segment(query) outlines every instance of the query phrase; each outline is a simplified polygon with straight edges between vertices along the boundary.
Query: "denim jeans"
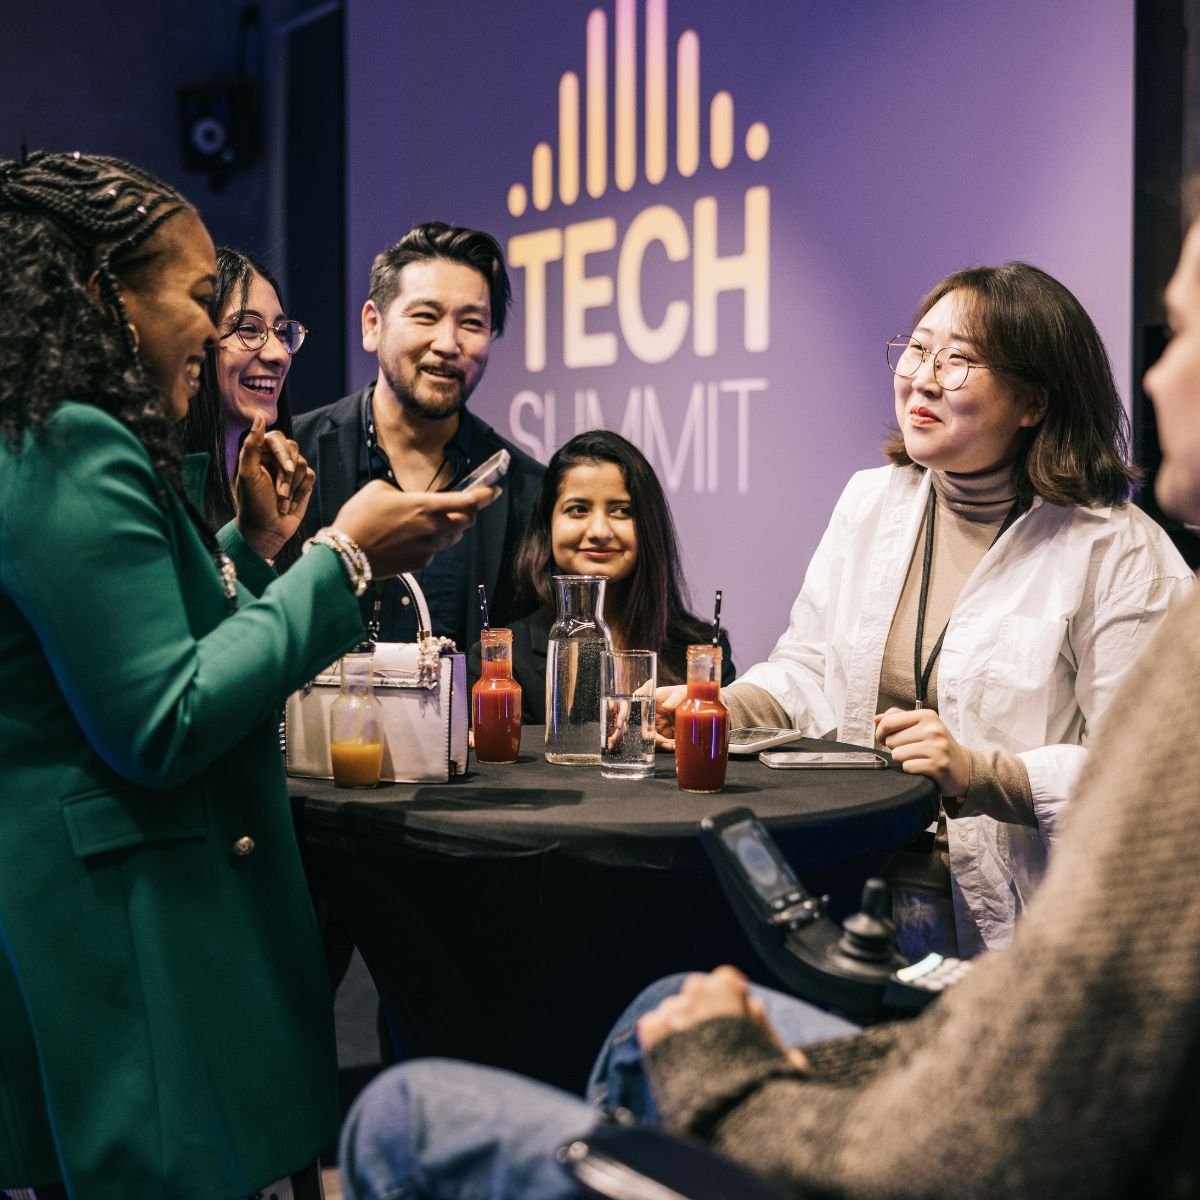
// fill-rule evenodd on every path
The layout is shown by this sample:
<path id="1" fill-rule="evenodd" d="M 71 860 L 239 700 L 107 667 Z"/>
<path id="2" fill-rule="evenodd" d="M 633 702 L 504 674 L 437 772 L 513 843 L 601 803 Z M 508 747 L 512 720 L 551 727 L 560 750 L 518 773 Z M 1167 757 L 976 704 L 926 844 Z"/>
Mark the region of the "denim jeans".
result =
<path id="1" fill-rule="evenodd" d="M 642 992 L 627 1009 L 604 1044 L 588 1085 L 589 1103 L 570 1094 L 507 1072 L 440 1059 L 419 1060 L 394 1067 L 380 1075 L 358 1098 L 343 1128 L 340 1159 L 347 1200 L 564 1200 L 584 1195 L 554 1158 L 558 1146 L 588 1134 L 603 1117 L 597 1105 L 628 1110 L 638 1121 L 653 1122 L 657 1115 L 641 1065 L 634 1029 L 637 1018 L 681 987 L 683 974 L 662 979 Z M 858 1026 L 770 989 L 753 987 L 785 1044 L 799 1045 L 858 1032 Z"/>
<path id="2" fill-rule="evenodd" d="M 601 1115 L 578 1097 L 508 1072 L 441 1059 L 424 1059 L 391 1068 L 375 1079 L 354 1104 L 342 1132 L 340 1158 L 344 1195 L 355 1200 L 499 1200 L 504 1196 L 529 1200 L 563 1200 L 584 1195 L 555 1159 L 557 1146 L 589 1133 Z"/>

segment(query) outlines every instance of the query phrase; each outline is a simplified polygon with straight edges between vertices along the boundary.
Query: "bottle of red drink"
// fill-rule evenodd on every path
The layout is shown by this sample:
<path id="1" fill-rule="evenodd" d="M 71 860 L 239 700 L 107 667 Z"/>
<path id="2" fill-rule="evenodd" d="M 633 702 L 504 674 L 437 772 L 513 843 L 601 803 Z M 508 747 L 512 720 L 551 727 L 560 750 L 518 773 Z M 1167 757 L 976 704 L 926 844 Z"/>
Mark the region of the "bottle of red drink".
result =
<path id="1" fill-rule="evenodd" d="M 676 709 L 674 721 L 676 770 L 679 788 L 685 791 L 707 793 L 720 791 L 724 785 L 728 755 L 729 714 L 719 695 L 722 659 L 720 646 L 701 644 L 687 647 L 687 697 Z"/>
<path id="2" fill-rule="evenodd" d="M 482 675 L 472 688 L 472 717 L 475 755 L 477 762 L 496 763 L 513 763 L 517 761 L 520 745 L 522 717 L 522 689 L 512 676 L 512 630 L 502 628 L 481 630 Z"/>

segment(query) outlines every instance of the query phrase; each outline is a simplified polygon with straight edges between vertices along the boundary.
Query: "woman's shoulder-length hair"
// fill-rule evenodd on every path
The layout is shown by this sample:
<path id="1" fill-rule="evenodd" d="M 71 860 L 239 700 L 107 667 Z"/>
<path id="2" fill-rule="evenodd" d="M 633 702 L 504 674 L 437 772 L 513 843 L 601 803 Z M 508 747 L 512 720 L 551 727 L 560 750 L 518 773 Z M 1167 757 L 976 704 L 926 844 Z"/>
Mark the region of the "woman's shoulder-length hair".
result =
<path id="1" fill-rule="evenodd" d="M 914 325 L 942 298 L 955 291 L 963 297 L 965 330 L 982 362 L 1020 398 L 1044 405 L 1044 418 L 1025 438 L 1012 471 L 1017 498 L 1026 506 L 1037 496 L 1063 506 L 1098 506 L 1125 503 L 1141 474 L 1129 461 L 1130 425 L 1116 387 L 1108 355 L 1095 324 L 1075 296 L 1047 272 L 1023 262 L 1009 262 L 999 266 L 966 268 L 945 278 L 920 300 Z M 896 429 L 883 444 L 886 455 L 897 465 L 914 465 L 905 450 L 902 434 Z"/>

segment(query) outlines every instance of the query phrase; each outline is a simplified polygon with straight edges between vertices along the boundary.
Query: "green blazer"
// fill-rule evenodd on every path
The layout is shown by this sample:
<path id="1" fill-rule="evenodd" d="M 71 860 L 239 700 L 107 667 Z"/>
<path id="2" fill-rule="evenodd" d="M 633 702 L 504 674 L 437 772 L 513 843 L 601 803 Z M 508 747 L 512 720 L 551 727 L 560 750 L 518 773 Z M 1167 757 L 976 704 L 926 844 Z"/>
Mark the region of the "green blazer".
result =
<path id="1" fill-rule="evenodd" d="M 278 579 L 229 526 L 220 538 L 239 569 L 239 608 L 233 613 L 208 550 L 180 504 L 164 490 L 141 444 L 127 429 L 95 407 L 67 402 L 50 419 L 45 436 L 0 449 L 0 1187 L 65 1179 L 72 1194 L 92 1200 L 237 1200 L 312 1159 L 337 1129 L 336 1065 L 328 984 L 290 817 L 276 729 L 283 698 L 361 638 L 364 628 L 338 556 L 318 547 Z"/>

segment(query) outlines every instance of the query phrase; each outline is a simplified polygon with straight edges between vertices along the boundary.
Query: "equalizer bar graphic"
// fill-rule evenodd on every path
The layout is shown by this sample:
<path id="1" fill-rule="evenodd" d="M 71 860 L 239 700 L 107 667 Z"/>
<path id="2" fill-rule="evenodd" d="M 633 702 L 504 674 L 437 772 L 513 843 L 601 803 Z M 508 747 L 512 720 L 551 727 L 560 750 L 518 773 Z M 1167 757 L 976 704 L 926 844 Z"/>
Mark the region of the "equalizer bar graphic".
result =
<path id="1" fill-rule="evenodd" d="M 557 170 L 558 201 L 568 207 L 580 198 L 581 177 L 588 196 L 598 200 L 609 187 L 609 135 L 612 131 L 612 181 L 620 192 L 629 192 L 638 181 L 637 0 L 615 0 L 613 39 L 614 76 L 611 112 L 608 91 L 609 19 L 605 10 L 596 8 L 587 16 L 584 87 L 577 73 L 569 70 L 560 77 L 558 91 Z M 651 186 L 666 179 L 669 161 L 667 0 L 645 0 L 643 178 Z M 701 110 L 700 41 L 697 32 L 688 29 L 680 35 L 675 48 L 675 100 L 674 149 L 676 170 L 681 177 L 692 177 L 701 164 Z M 514 183 L 508 190 L 508 210 L 513 217 L 523 216 L 530 202 L 537 211 L 547 211 L 555 197 L 555 148 L 546 140 L 532 148 L 530 184 Z M 735 157 L 735 117 L 733 95 L 724 90 L 713 93 L 708 108 L 708 160 L 715 169 L 724 170 Z M 753 122 L 745 131 L 743 146 L 748 159 L 759 162 L 768 153 L 770 137 L 765 122 Z"/>

